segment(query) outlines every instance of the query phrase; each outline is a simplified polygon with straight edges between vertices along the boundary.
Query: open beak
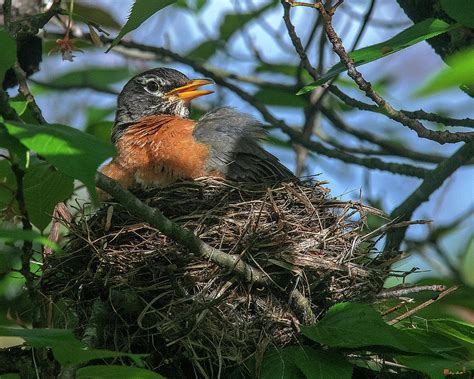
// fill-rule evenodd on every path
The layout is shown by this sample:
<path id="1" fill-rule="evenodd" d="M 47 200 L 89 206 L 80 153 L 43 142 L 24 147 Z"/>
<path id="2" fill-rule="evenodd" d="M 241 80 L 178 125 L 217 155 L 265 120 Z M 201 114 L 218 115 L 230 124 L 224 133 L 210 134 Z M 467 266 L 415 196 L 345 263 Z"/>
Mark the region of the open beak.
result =
<path id="1" fill-rule="evenodd" d="M 176 96 L 183 100 L 188 101 L 201 96 L 213 93 L 215 91 L 209 90 L 202 90 L 196 89 L 204 85 L 211 84 L 215 83 L 211 80 L 205 79 L 198 79 L 196 80 L 192 80 L 187 84 L 183 86 L 174 89 L 166 93 L 166 96 Z"/>

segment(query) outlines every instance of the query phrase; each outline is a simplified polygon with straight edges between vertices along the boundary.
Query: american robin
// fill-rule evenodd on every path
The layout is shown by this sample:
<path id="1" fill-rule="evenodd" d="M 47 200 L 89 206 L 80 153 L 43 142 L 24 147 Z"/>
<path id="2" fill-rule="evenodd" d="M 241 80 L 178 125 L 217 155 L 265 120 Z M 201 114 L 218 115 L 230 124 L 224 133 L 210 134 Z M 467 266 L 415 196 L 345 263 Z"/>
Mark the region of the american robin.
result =
<path id="1" fill-rule="evenodd" d="M 205 176 L 216 176 L 244 182 L 277 181 L 294 177 L 292 173 L 280 163 L 278 159 L 258 145 L 258 141 L 265 136 L 264 128 L 258 121 L 248 114 L 240 113 L 228 107 L 218 108 L 207 113 L 197 121 L 190 119 L 190 100 L 214 92 L 197 88 L 213 82 L 207 79 L 191 80 L 179 71 L 167 68 L 156 68 L 137 75 L 126 84 L 118 98 L 118 106 L 111 138 L 117 149 L 117 154 L 112 161 L 101 169 L 103 174 L 117 181 L 126 188 L 131 188 L 137 185 L 160 187 L 168 185 L 179 179 L 193 179 Z"/>

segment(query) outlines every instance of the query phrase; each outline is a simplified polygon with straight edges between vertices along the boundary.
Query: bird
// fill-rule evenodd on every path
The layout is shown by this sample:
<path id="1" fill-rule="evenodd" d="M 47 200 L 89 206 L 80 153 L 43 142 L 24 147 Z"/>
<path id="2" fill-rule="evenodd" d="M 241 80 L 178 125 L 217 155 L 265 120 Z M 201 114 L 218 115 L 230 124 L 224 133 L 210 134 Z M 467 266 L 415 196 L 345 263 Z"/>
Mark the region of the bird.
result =
<path id="1" fill-rule="evenodd" d="M 188 180 L 209 176 L 223 178 L 240 182 L 276 182 L 294 178 L 293 173 L 284 166 L 275 156 L 263 149 L 259 143 L 266 135 L 264 126 L 252 116 L 229 107 L 222 107 L 209 111 L 196 121 L 190 118 L 190 100 L 215 92 L 199 88 L 213 83 L 212 79 L 190 79 L 181 72 L 171 68 L 159 67 L 138 74 L 128 81 L 118 97 L 116 114 L 111 134 L 111 139 L 118 153 L 111 161 L 100 169 L 101 173 L 116 181 L 128 190 L 139 186 L 156 188 L 165 187 L 181 179 Z"/>

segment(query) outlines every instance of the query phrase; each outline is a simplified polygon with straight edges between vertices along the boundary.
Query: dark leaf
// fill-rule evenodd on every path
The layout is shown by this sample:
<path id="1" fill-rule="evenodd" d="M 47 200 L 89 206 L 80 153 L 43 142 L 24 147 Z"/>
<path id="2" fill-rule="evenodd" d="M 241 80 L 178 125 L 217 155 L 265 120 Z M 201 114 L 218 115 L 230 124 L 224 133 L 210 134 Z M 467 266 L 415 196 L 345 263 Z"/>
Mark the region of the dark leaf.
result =
<path id="1" fill-rule="evenodd" d="M 0 159 L 0 210 L 9 205 L 13 199 L 16 191 L 16 180 L 14 174 L 11 169 L 11 166 L 9 161 L 5 159 Z"/>
<path id="2" fill-rule="evenodd" d="M 441 6 L 446 13 L 453 19 L 463 25 L 474 29 L 474 8 L 472 0 L 440 0 Z"/>
<path id="3" fill-rule="evenodd" d="M 38 348 L 43 348 L 47 347 L 52 348 L 56 360 L 63 365 L 76 364 L 87 362 L 91 360 L 126 356 L 138 362 L 143 355 L 132 354 L 107 350 L 89 349 L 86 344 L 76 338 L 71 330 L 55 329 L 23 329 L 0 327 L 0 336 L 9 336 L 22 337 L 30 346 Z"/>
<path id="4" fill-rule="evenodd" d="M 128 379 L 164 379 L 164 377 L 159 374 L 149 370 L 134 367 L 115 365 L 97 365 L 95 366 L 90 366 L 81 368 L 77 371 L 76 378 L 79 379 L 88 379 L 105 378 L 115 379 L 119 378 Z"/>
<path id="5" fill-rule="evenodd" d="M 16 44 L 14 40 L 10 37 L 8 33 L 3 30 L 0 30 L 0 45 L 2 50 L 0 56 L 0 84 L 2 83 L 6 72 L 9 68 L 13 66 L 16 60 Z"/>
<path id="6" fill-rule="evenodd" d="M 63 174 L 47 163 L 39 160 L 29 166 L 23 179 L 25 203 L 30 221 L 42 232 L 51 221 L 54 208 L 56 204 L 67 199 L 72 195 L 74 186 L 72 178 Z"/>
<path id="7" fill-rule="evenodd" d="M 309 338 L 315 341 L 330 347 L 339 348 L 359 348 L 373 346 L 380 346 L 392 348 L 407 352 L 422 353 L 430 353 L 430 350 L 421 344 L 414 338 L 404 331 L 386 324 L 378 312 L 368 305 L 353 303 L 340 303 L 331 307 L 325 317 L 314 326 L 306 326 L 302 327 L 303 334 Z"/>
<path id="8" fill-rule="evenodd" d="M 263 359 L 260 375 L 262 379 L 278 378 L 285 379 L 299 378 L 316 379 L 320 378 L 335 379 L 352 378 L 352 365 L 344 359 L 344 357 L 336 353 L 319 351 L 308 347 L 295 346 L 291 346 L 281 349 L 273 349 L 266 352 Z"/>
<path id="9" fill-rule="evenodd" d="M 448 374 L 457 374 L 465 372 L 474 368 L 474 361 L 466 362 L 458 362 L 439 357 L 419 355 L 413 356 L 397 356 L 396 358 L 397 362 L 411 368 L 425 373 L 429 375 L 430 379 L 445 379 Z M 468 376 L 464 376 L 466 379 Z"/>

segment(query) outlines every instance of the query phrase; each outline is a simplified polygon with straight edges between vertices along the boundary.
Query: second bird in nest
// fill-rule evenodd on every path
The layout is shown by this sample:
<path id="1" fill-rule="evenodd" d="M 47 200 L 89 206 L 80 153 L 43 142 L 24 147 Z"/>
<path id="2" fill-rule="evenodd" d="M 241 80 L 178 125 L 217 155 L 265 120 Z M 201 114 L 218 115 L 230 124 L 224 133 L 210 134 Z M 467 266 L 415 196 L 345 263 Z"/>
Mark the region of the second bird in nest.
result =
<path id="1" fill-rule="evenodd" d="M 214 91 L 198 89 L 202 86 L 213 82 L 205 79 L 191 80 L 179 71 L 167 68 L 156 68 L 136 75 L 125 86 L 119 96 L 115 121 L 112 131 L 112 140 L 117 150 L 117 156 L 101 169 L 102 173 L 118 182 L 126 188 L 132 188 L 138 185 L 149 187 L 163 187 L 181 179 L 193 179 L 205 176 L 214 176 L 242 182 L 272 182 L 294 178 L 293 174 L 280 163 L 278 159 L 260 146 L 258 141 L 266 135 L 263 126 L 251 116 L 226 107 L 213 110 L 207 113 L 197 121 L 190 119 L 190 101 L 195 98 L 212 93 Z"/>

